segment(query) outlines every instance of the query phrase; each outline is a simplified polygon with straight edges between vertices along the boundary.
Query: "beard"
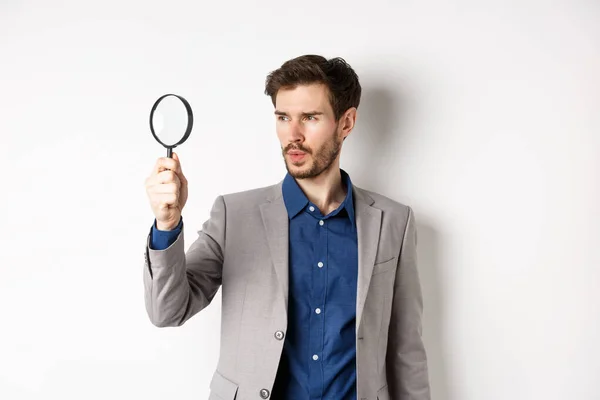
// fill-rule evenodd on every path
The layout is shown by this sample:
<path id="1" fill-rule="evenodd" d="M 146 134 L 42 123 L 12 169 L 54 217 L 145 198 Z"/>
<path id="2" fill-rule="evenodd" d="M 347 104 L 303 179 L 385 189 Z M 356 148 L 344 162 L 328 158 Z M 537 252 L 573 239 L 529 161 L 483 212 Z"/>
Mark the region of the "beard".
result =
<path id="1" fill-rule="evenodd" d="M 331 139 L 326 142 L 319 148 L 314 150 L 306 147 L 300 144 L 290 144 L 281 150 L 282 152 L 287 171 L 294 179 L 303 179 L 314 178 L 330 168 L 341 150 L 342 140 L 338 139 L 338 135 L 334 134 Z M 298 150 L 306 153 L 311 156 L 309 161 L 304 160 L 297 164 L 293 163 L 286 158 L 286 153 L 291 150 Z"/>

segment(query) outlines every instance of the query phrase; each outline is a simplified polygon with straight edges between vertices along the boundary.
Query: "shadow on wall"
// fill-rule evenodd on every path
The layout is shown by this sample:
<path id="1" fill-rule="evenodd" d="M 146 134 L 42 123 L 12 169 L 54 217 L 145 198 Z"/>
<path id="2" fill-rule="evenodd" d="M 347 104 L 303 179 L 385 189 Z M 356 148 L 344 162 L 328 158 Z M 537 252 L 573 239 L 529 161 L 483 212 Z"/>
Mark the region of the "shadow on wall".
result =
<path id="1" fill-rule="evenodd" d="M 402 183 L 393 171 L 400 171 L 403 158 L 407 157 L 403 148 L 403 139 L 412 134 L 406 127 L 413 111 L 409 93 L 397 93 L 384 85 L 376 87 L 363 87 L 363 92 L 357 116 L 356 127 L 348 139 L 343 156 L 353 161 L 351 176 L 357 186 L 386 195 L 386 188 L 393 186 L 395 192 L 401 191 Z M 427 353 L 432 400 L 457 400 L 455 394 L 451 392 L 450 379 L 445 348 L 445 313 L 444 304 L 445 294 L 441 279 L 441 264 L 443 259 L 440 255 L 440 245 L 433 221 L 429 221 L 426 215 L 416 213 L 419 268 L 424 303 L 423 332 Z"/>
<path id="2" fill-rule="evenodd" d="M 346 141 L 341 160 L 347 158 L 354 161 L 357 166 L 352 172 L 353 181 L 360 182 L 363 188 L 370 190 L 385 187 L 384 181 L 389 178 L 385 172 L 389 167 L 390 145 L 394 140 L 394 135 L 399 133 L 396 124 L 398 117 L 397 113 L 402 108 L 397 99 L 390 91 L 383 87 L 363 87 L 361 98 L 357 113 L 357 119 L 355 128 Z"/>

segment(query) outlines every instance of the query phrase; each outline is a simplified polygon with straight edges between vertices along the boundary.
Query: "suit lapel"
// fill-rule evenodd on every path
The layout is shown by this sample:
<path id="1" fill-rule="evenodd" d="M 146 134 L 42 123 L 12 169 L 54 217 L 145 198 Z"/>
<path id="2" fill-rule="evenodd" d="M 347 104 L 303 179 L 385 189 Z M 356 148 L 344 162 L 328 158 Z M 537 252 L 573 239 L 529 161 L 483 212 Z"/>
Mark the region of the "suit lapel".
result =
<path id="1" fill-rule="evenodd" d="M 274 266 L 284 297 L 286 313 L 288 308 L 289 276 L 288 262 L 289 258 L 289 221 L 286 207 L 282 195 L 282 181 L 279 184 L 274 186 L 274 192 L 268 202 L 260 205 L 260 209 L 268 243 Z"/>
<path id="2" fill-rule="evenodd" d="M 375 261 L 379 242 L 381 225 L 382 214 L 381 210 L 371 206 L 374 201 L 370 196 L 361 189 L 353 186 L 354 192 L 356 221 L 357 227 L 358 251 L 357 303 L 356 304 L 356 333 L 359 328 Z"/>

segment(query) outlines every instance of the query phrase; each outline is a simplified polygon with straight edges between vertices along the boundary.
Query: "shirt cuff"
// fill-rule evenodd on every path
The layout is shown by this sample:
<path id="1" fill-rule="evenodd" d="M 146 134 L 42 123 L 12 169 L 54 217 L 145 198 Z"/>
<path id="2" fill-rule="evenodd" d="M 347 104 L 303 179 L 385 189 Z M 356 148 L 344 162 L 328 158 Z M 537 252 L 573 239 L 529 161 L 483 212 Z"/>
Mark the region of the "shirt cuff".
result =
<path id="1" fill-rule="evenodd" d="M 156 220 L 155 218 L 152 228 L 150 248 L 154 250 L 162 250 L 167 249 L 170 245 L 176 241 L 179 235 L 182 230 L 183 222 L 183 218 L 180 216 L 180 220 L 177 226 L 173 230 L 169 231 L 163 231 L 158 229 L 156 225 Z"/>

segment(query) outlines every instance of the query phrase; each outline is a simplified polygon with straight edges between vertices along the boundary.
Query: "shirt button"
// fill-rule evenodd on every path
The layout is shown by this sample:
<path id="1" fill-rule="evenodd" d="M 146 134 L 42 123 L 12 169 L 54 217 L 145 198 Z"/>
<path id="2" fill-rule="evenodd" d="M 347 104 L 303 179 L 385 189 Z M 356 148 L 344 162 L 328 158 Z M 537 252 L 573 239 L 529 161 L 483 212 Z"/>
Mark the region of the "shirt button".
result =
<path id="1" fill-rule="evenodd" d="M 276 334 L 274 335 L 277 340 L 282 340 L 284 337 L 284 333 L 282 331 L 278 331 L 274 333 Z"/>
<path id="2" fill-rule="evenodd" d="M 261 388 L 260 393 L 261 398 L 266 399 L 268 398 L 270 394 L 268 390 L 266 389 L 262 389 Z"/>
<path id="3" fill-rule="evenodd" d="M 316 209 L 312 206 L 310 206 L 309 209 L 311 212 L 315 210 Z"/>
<path id="4" fill-rule="evenodd" d="M 316 308 L 315 310 L 316 314 L 320 314 L 321 313 L 321 309 L 320 308 Z"/>
<path id="5" fill-rule="evenodd" d="M 322 268 L 324 264 L 322 263 L 324 262 L 318 262 L 318 267 L 321 268 Z"/>
<path id="6" fill-rule="evenodd" d="M 320 220 L 319 223 L 319 225 L 323 226 L 324 225 L 324 221 L 322 220 Z"/>
<path id="7" fill-rule="evenodd" d="M 312 356 L 313 360 L 317 361 L 319 357 L 318 358 L 318 354 L 317 356 L 316 354 Z"/>

